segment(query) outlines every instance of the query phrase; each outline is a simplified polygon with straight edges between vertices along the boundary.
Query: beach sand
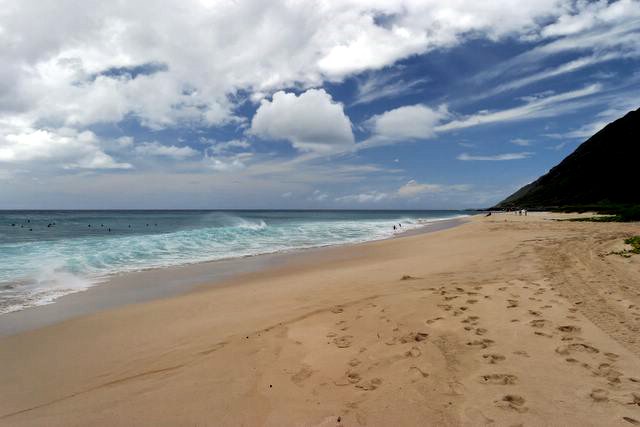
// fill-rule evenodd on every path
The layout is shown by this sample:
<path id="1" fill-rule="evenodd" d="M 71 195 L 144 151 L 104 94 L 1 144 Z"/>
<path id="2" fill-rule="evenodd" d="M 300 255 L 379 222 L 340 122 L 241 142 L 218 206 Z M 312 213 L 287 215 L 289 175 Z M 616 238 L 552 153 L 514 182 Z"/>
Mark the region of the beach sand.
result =
<path id="1" fill-rule="evenodd" d="M 640 425 L 640 254 L 627 258 L 609 252 L 623 248 L 622 239 L 640 233 L 639 224 L 563 222 L 550 220 L 564 215 L 534 214 L 524 217 L 505 215 L 478 216 L 457 228 L 358 245 L 327 249 L 306 260 L 238 276 L 221 286 L 202 288 L 183 295 L 111 309 L 0 339 L 0 425 L 217 425 L 493 425 L 497 426 L 536 425 Z"/>

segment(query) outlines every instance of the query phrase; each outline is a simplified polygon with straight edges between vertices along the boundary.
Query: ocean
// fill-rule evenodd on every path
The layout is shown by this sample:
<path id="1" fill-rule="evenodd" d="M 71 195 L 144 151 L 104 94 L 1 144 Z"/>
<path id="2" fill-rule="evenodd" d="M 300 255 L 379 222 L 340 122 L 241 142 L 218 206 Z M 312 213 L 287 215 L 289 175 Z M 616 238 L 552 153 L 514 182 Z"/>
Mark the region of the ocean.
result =
<path id="1" fill-rule="evenodd" d="M 269 210 L 228 211 L 0 211 L 0 314 L 21 310 L 29 307 L 51 303 L 63 295 L 84 290 L 105 280 L 112 274 L 133 271 L 332 245 L 363 242 L 388 238 L 399 232 L 427 226 L 435 222 L 467 216 L 469 212 L 457 211 L 317 211 Z"/>

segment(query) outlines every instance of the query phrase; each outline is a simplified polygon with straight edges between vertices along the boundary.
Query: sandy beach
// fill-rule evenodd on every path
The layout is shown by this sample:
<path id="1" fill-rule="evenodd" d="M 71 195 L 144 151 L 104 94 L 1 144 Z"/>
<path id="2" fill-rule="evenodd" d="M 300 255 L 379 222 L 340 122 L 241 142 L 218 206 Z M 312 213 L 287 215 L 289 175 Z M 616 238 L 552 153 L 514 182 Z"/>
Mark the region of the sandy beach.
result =
<path id="1" fill-rule="evenodd" d="M 295 262 L 235 276 L 218 286 L 203 286 L 189 293 L 110 309 L 0 339 L 0 425 L 106 425 L 216 425 L 324 425 L 460 425 L 531 426 L 640 425 L 640 254 L 627 258 L 610 253 L 624 248 L 623 238 L 640 234 L 638 223 L 598 223 L 553 221 L 570 215 L 534 214 L 524 217 L 502 214 L 476 217 L 456 228 L 357 245 L 330 248 Z"/>

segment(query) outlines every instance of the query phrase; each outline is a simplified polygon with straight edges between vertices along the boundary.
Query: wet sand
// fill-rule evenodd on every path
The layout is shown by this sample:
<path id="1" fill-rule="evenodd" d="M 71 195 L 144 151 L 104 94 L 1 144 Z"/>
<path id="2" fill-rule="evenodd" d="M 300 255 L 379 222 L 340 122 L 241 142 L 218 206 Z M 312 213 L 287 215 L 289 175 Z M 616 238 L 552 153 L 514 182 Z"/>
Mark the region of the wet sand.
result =
<path id="1" fill-rule="evenodd" d="M 0 339 L 0 424 L 5 425 L 598 425 L 640 425 L 640 254 L 627 258 L 610 253 L 623 247 L 622 239 L 640 233 L 640 224 L 556 222 L 551 214 L 521 216 L 506 215 L 480 216 L 461 226 L 437 232 L 321 251 L 303 262 L 293 262 L 231 278 L 224 286 L 204 287 L 187 294 L 111 309 Z"/>

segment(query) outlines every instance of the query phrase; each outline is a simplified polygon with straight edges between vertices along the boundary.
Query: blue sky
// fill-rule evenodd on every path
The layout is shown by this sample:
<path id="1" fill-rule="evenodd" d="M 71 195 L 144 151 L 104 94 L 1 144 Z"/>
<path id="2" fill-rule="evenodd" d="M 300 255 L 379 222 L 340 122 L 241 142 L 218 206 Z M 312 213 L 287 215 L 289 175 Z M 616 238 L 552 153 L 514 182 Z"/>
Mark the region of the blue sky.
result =
<path id="1" fill-rule="evenodd" d="M 0 202 L 0 208 L 375 208 L 468 208 L 489 206 L 544 173 L 607 123 L 640 106 L 640 0 L 594 1 L 541 0 L 527 4 L 517 1 L 298 1 L 168 1 L 160 8 L 152 2 L 40 1 L 0 2 Z"/>

